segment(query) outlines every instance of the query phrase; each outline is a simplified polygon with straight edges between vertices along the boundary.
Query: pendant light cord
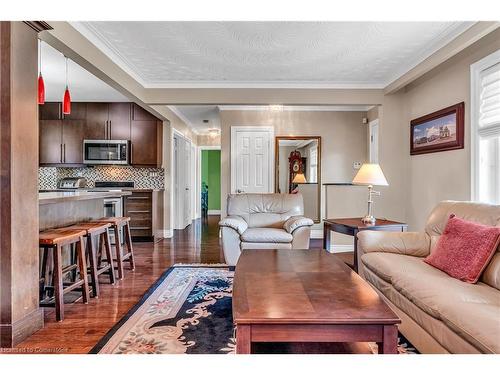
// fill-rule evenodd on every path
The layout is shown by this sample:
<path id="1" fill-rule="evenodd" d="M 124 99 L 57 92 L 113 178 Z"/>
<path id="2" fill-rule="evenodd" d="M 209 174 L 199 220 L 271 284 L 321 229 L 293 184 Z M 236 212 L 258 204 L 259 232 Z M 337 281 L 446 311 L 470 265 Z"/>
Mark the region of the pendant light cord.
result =
<path id="1" fill-rule="evenodd" d="M 66 56 L 66 88 L 68 88 L 68 59 Z"/>
<path id="2" fill-rule="evenodd" d="M 42 51 L 41 47 L 42 47 L 41 41 L 42 40 L 38 39 L 38 46 L 39 64 L 39 73 L 41 76 L 42 72 Z"/>

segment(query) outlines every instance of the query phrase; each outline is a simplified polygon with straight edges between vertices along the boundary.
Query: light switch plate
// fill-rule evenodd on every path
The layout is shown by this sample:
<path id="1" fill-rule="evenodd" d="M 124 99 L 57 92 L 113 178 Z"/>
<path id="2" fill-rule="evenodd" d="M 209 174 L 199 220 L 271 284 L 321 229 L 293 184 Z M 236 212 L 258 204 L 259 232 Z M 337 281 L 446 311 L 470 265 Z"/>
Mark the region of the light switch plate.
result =
<path id="1" fill-rule="evenodd" d="M 354 162 L 353 164 L 353 168 L 357 170 L 359 170 L 361 167 L 362 163 L 360 162 Z"/>

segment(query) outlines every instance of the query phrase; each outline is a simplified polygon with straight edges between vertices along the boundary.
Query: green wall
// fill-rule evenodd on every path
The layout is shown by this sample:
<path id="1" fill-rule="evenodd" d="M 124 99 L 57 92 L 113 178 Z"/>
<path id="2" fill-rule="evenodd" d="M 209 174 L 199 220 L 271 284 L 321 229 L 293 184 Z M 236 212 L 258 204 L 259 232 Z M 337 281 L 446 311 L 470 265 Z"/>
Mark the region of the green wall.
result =
<path id="1" fill-rule="evenodd" d="M 202 183 L 205 182 L 208 186 L 208 210 L 221 210 L 221 200 L 220 202 L 221 194 L 220 190 L 221 184 L 221 173 L 220 150 L 202 150 Z"/>

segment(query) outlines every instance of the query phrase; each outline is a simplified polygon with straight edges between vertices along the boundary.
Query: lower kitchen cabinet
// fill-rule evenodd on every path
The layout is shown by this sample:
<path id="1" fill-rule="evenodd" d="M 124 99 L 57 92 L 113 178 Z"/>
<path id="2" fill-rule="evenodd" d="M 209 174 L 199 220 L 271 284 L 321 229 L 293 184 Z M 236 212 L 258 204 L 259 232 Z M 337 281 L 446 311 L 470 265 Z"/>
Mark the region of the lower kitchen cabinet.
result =
<path id="1" fill-rule="evenodd" d="M 161 192 L 152 190 L 134 190 L 131 195 L 124 197 L 124 216 L 131 217 L 130 224 L 131 235 L 133 241 L 154 241 L 155 232 L 161 227 L 161 209 L 162 201 Z"/>

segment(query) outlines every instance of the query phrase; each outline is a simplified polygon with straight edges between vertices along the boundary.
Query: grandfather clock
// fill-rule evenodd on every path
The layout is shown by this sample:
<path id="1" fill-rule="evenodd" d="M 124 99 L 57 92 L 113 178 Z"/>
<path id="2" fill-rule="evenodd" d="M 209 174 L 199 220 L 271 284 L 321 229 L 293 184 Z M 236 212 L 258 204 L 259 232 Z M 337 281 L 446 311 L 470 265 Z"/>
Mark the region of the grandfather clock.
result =
<path id="1" fill-rule="evenodd" d="M 294 178 L 297 173 L 304 173 L 303 168 L 304 162 L 303 164 L 303 159 L 299 151 L 296 150 L 291 152 L 289 158 L 288 157 L 289 163 L 289 184 L 288 193 L 291 193 L 294 189 L 294 184 L 292 182 Z"/>

